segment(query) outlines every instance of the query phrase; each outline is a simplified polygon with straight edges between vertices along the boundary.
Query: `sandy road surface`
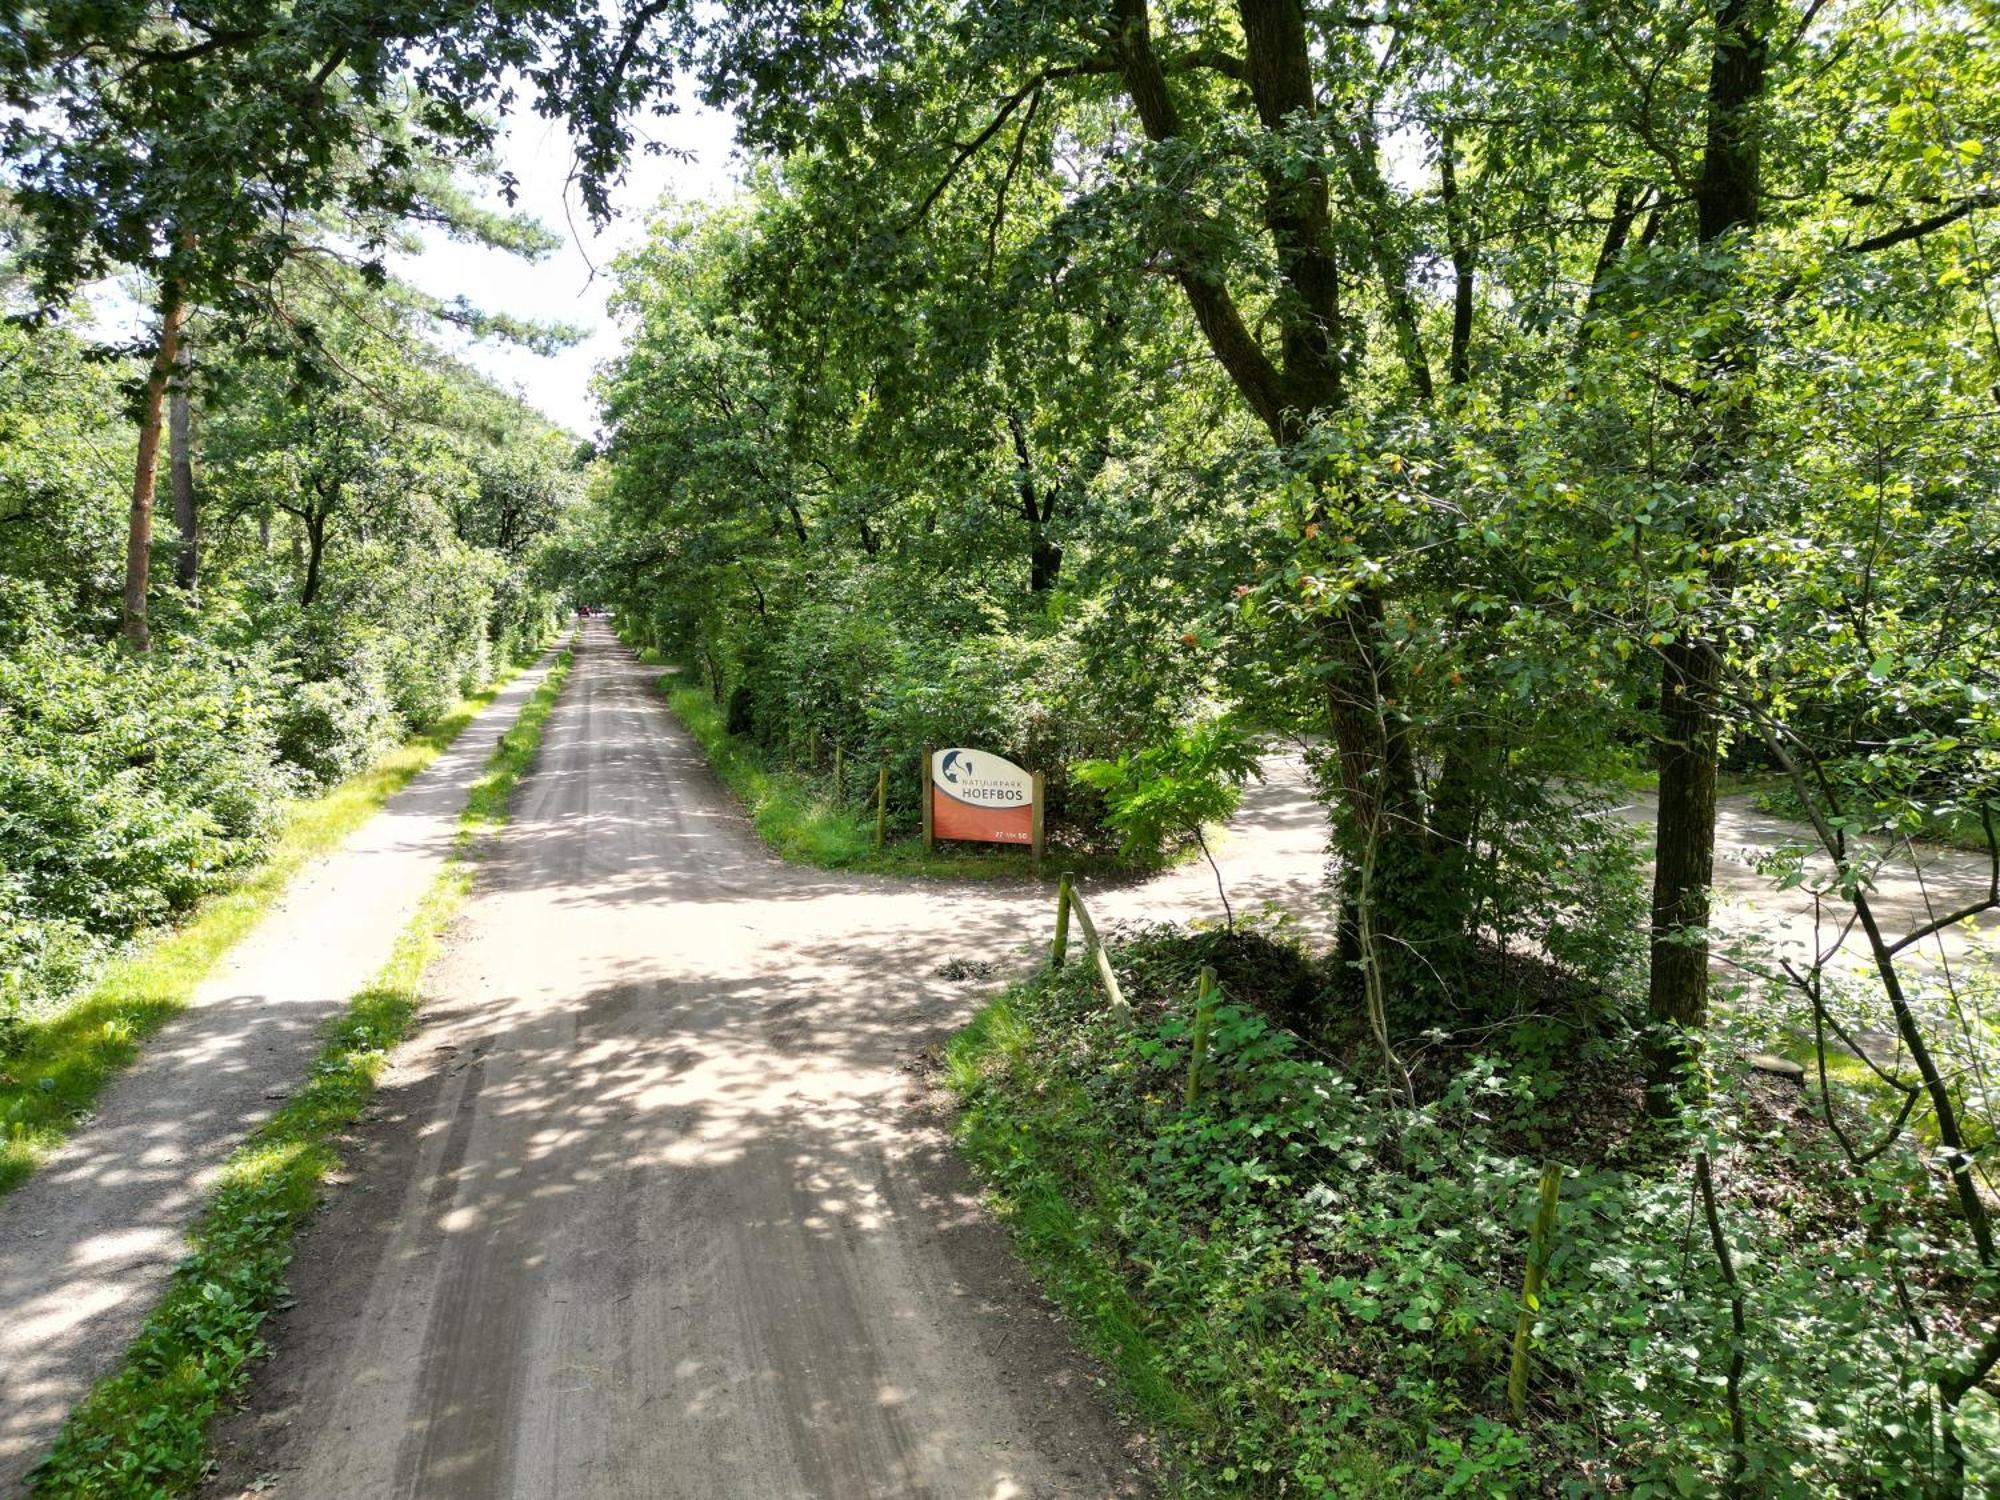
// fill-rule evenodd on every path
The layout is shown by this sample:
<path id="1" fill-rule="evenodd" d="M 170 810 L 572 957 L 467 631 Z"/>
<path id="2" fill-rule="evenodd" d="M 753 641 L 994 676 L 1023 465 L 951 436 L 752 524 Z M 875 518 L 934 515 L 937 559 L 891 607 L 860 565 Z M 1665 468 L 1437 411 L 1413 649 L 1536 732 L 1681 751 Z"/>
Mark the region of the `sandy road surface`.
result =
<path id="1" fill-rule="evenodd" d="M 922 888 L 790 868 L 769 857 L 658 700 L 653 677 L 594 627 L 446 957 L 432 976 L 427 1024 L 393 1069 L 345 1189 L 307 1236 L 291 1282 L 299 1305 L 282 1319 L 250 1409 L 225 1431 L 224 1493 L 267 1478 L 271 1493 L 301 1497 L 644 1497 L 1111 1496 L 1137 1490 L 1128 1444 L 1091 1376 L 987 1219 L 908 1065 L 970 1013 L 975 996 L 929 975 L 944 957 L 1000 956 L 1047 925 L 1046 898 L 1014 888 Z"/>
<path id="2" fill-rule="evenodd" d="M 977 997 L 932 973 L 949 956 L 1020 962 L 1048 933 L 1046 889 L 923 886 L 790 868 L 765 853 L 631 656 L 595 625 L 447 955 L 431 977 L 424 1029 L 398 1056 L 333 1202 L 304 1238 L 291 1281 L 298 1305 L 278 1319 L 248 1409 L 223 1426 L 223 1467 L 211 1493 L 331 1497 L 681 1497 L 1109 1496 L 1139 1491 L 1133 1444 L 981 1209 L 912 1063 L 969 1015 Z M 1239 911 L 1268 899 L 1316 913 L 1325 827 L 1296 759 L 1276 760 L 1220 852 Z M 1144 885 L 1092 893 L 1101 920 L 1214 914 L 1209 870 L 1197 863 Z"/>
<path id="3" fill-rule="evenodd" d="M 185 1249 L 182 1235 L 233 1147 L 295 1087 L 319 1049 L 318 1029 L 375 975 L 450 851 L 460 811 L 495 742 L 545 673 L 546 664 L 521 674 L 441 756 L 333 854 L 295 878 L 280 903 L 195 992 L 188 1010 L 148 1043 L 144 1057 L 106 1090 L 91 1121 L 19 1188 L 0 1200 L 0 1492 L 7 1492 L 52 1440 L 70 1406 L 120 1358 Z"/>
<path id="4" fill-rule="evenodd" d="M 1724 937 L 1747 940 L 1761 960 L 1783 955 L 1797 962 L 1836 945 L 1846 908 L 1832 901 L 1817 927 L 1812 897 L 1804 890 L 1779 891 L 1755 866 L 1760 857 L 1782 847 L 1802 845 L 1817 850 L 1817 842 L 1809 827 L 1760 812 L 1746 795 L 1719 800 L 1715 846 L 1716 927 Z M 1904 846 L 1878 870 L 1870 903 L 1890 940 L 1976 900 L 1986 892 L 1991 871 L 1984 854 L 1929 845 Z M 1977 932 L 1992 933 L 1999 925 L 1991 913 L 1980 923 L 1964 923 L 1906 951 L 1904 963 L 1925 966 L 1965 957 Z M 1831 960 L 1836 968 L 1872 973 L 1872 961 L 1858 929 L 1841 944 Z M 1656 800 L 1648 794 L 1634 798 L 1619 810 L 1626 819 L 1650 831 L 1657 818 Z M 1818 856 L 1807 865 L 1815 881 L 1830 878 L 1830 862 Z"/>

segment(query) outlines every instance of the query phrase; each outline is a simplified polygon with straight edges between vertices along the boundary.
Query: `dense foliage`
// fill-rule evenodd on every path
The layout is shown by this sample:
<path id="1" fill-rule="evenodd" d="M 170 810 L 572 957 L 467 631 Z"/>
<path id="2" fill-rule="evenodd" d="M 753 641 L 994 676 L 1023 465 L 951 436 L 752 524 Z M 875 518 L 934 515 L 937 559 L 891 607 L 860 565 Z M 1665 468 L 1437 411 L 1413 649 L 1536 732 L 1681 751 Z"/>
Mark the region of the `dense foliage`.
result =
<path id="1" fill-rule="evenodd" d="M 186 908 L 261 850 L 293 785 L 278 754 L 274 679 L 238 671 L 207 650 L 142 673 L 112 643 L 69 637 L 47 593 L 32 584 L 0 579 L 0 893 L 0 1015 L 9 1016 L 71 990 L 104 944 Z"/>
<path id="2" fill-rule="evenodd" d="M 0 969 L 0 1018 L 45 1014 L 74 991 L 103 955 L 136 933 L 186 910 L 267 849 L 290 799 L 332 786 L 409 733 L 422 730 L 550 630 L 554 601 L 534 575 L 535 548 L 579 483 L 572 446 L 517 404 L 410 339 L 415 324 L 384 295 L 366 313 L 346 315 L 323 287 L 316 362 L 287 351 L 205 344 L 200 381 L 190 382 L 185 461 L 197 522 L 155 561 L 154 651 L 140 658 L 119 646 L 121 467 L 135 437 L 118 385 L 127 368 L 57 328 L 7 329 L 0 401 Z"/>
<path id="3" fill-rule="evenodd" d="M 1947 1329 L 1964 1317 L 1962 1276 L 1921 1153 L 1906 1143 L 1864 1170 L 1850 1168 L 1794 1083 L 1743 1073 L 1732 1047 L 1717 1049 L 1717 1091 L 1680 1152 L 1648 1138 L 1630 1047 L 1549 1003 L 1478 1045 L 1448 1043 L 1423 1057 L 1423 1102 L 1406 1111 L 1375 1085 L 1360 1028 L 1303 1035 L 1286 1023 L 1335 977 L 1265 932 L 1195 935 L 1164 928 L 1137 935 L 1117 955 L 1135 1022 L 1113 1022 L 1087 966 L 1073 966 L 1010 993 L 955 1048 L 966 1144 L 1090 1338 L 1166 1424 L 1174 1466 L 1196 1494 L 1342 1494 L 1923 1495 L 1953 1488 L 1953 1466 L 1931 1426 L 1928 1349 L 1899 1309 Z M 1564 1165 L 1557 1229 L 1534 1325 L 1529 1427 L 1509 1417 L 1504 1396 L 1540 1165 L 1551 1157 Z M 1732 1290 L 1705 1249 L 1693 1147 L 1713 1149 L 1719 1220 L 1742 1274 L 1755 1276 L 1744 1343 L 1723 1343 Z M 1184 1102 L 1197 968 L 1209 963 L 1222 977 L 1198 1103 Z M 1974 1494 L 2000 1474 L 2000 1423 L 1986 1403 L 1962 1426 Z M 1745 1444 L 1734 1444 L 1721 1391 L 1732 1348 L 1741 1347 Z"/>
<path id="4" fill-rule="evenodd" d="M 1920 1195 L 1936 1240 L 1867 1242 L 1884 1268 L 1830 1337 L 1929 1389 L 1920 1421 L 1857 1394 L 1837 1419 L 1854 1452 L 1795 1461 L 1799 1431 L 1773 1438 L 1800 1484 L 1954 1492 L 2000 1351 L 1988 1167 L 1990 1018 L 1929 940 L 2000 894 L 1886 932 L 1873 885 L 1913 831 L 1968 829 L 1995 864 L 2000 676 L 1991 214 L 1997 191 L 1992 30 L 1964 8 L 1915 0 L 1876 10 L 1744 0 L 1626 7 L 1420 5 L 1373 15 L 1265 1 L 906 7 L 773 18 L 740 10 L 666 28 L 761 155 L 736 202 L 661 212 L 650 244 L 620 269 L 636 335 L 605 381 L 611 475 L 579 529 L 576 557 L 651 643 L 686 661 L 738 731 L 795 758 L 846 753 L 911 768 L 926 741 L 982 741 L 1050 771 L 1065 819 L 1156 836 L 1171 809 L 1226 806 L 1227 776 L 1170 786 L 1202 736 L 1234 722 L 1305 737 L 1321 774 L 1340 909 L 1337 969 L 1293 1022 L 1306 1037 L 1360 1016 L 1392 1100 L 1419 1117 L 1451 1095 L 1423 1057 L 1483 1037 L 1505 1077 L 1535 1070 L 1512 1029 L 1547 963 L 1660 1132 L 1711 1142 L 1621 1186 L 1639 1219 L 1695 1180 L 1707 1199 L 1748 1137 L 1706 1115 L 1703 1043 L 1722 1025 L 1861 1077 L 1886 1108 L 1873 1131 L 1839 1130 L 1840 1080 L 1814 1094 L 1842 1179 L 1860 1186 L 1810 1234 L 1734 1256 L 1792 1320 L 1808 1286 L 1840 1282 L 1873 1194 L 1916 1190 L 1872 1175 L 1875 1136 L 1937 1146 Z M 1709 934 L 1718 775 L 1724 763 L 1781 777 L 1802 823 L 1772 878 L 1814 890 L 1825 918 L 1815 951 L 1724 951 Z M 1763 1354 L 1648 1387 L 1672 1408 L 1587 1385 L 1587 1421 L 1660 1423 L 1722 1432 L 1722 1446 L 1662 1462 L 1658 1482 L 1755 1489 L 1773 1472 L 1743 1426 L 1756 1379 L 1803 1410 L 1847 1377 Z M 1689 1308 L 1647 1278 L 1657 1336 L 1741 1342 L 1742 1295 Z M 1651 886 L 1611 794 L 1640 771 L 1655 789 Z M 1936 1249 L 1922 1274 L 1966 1315 L 1910 1315 L 1891 1289 Z M 1710 1275 L 1734 1284 L 1728 1232 L 1693 1239 Z M 1162 1121 L 1118 1115 L 1114 1151 L 1144 1152 Z M 1732 976 L 1728 1011 L 1710 1005 L 1715 969 Z M 1449 1108 L 1439 1129 L 1484 1138 Z"/>
<path id="5" fill-rule="evenodd" d="M 1114 1178 L 1051 1189 L 1115 1203 L 1118 1288 L 1225 1400 L 1205 1455 L 1222 1485 L 1420 1485 L 1961 1494 L 1987 1476 L 1999 1342 L 1990 984 L 1935 939 L 2000 905 L 2000 314 L 1994 282 L 2000 56 L 1988 0 L 1664 0 L 1331 10 L 1290 0 L 1058 0 L 817 6 L 281 3 L 19 7 L 1 45 L 11 304 L 28 318 L 0 356 L 0 787 L 0 943 L 29 990 L 64 984 L 95 948 L 197 897 L 266 837 L 277 789 L 340 776 L 536 633 L 536 578 L 561 579 L 687 671 L 705 741 L 768 764 L 892 766 L 894 822 L 911 828 L 923 745 L 980 742 L 1047 773 L 1057 836 L 1139 849 L 1202 830 L 1251 770 L 1247 727 L 1308 743 L 1326 807 L 1338 949 L 1266 1013 L 1230 1008 L 1217 1035 L 1227 1087 L 1183 1113 L 1153 1097 L 1179 1042 L 1171 1013 L 1121 1036 L 1086 1018 L 1067 980 L 1021 1002 L 1059 1045 L 996 1073 L 978 1108 L 1046 1135 L 1043 1154 L 1097 1151 Z M 663 208 L 616 274 L 632 340 L 604 375 L 605 461 L 577 506 L 565 447 L 422 345 L 440 323 L 550 338 L 396 286 L 385 253 L 414 218 L 532 253 L 543 237 L 457 190 L 524 78 L 572 131 L 583 198 L 596 213 L 640 125 L 690 87 L 736 112 L 751 167 L 733 201 Z M 1588 1253 L 1551 1266 L 1550 1395 L 1528 1416 L 1492 1412 L 1490 1356 L 1526 1183 L 1567 1128 Z M 1822 922 L 1811 949 L 1724 952 L 1710 937 L 1719 770 L 1764 772 L 1799 822 L 1771 877 L 1811 891 Z M 1987 854 L 1994 877 L 1971 902 L 1886 931 L 1876 888 L 1913 833 L 1943 827 Z M 158 321 L 123 365 L 96 361 L 58 325 L 82 281 L 133 270 Z M 1811 1059 L 1810 1128 L 1782 1138 L 1728 1062 L 1737 1039 Z M 1609 793 L 1638 775 L 1655 790 L 1651 884 Z M 171 559 L 151 545 L 161 444 L 185 522 Z M 1580 1070 L 1631 1122 L 1576 1115 Z M 1795 1184 L 1750 1172 L 1755 1152 L 1790 1165 Z"/>
<path id="6" fill-rule="evenodd" d="M 1129 335 L 1092 328 L 1110 315 L 1097 303 L 1051 310 L 1039 335 L 1062 346 L 1069 377 L 1090 388 L 1056 396 L 1033 389 L 1042 372 L 1010 370 L 1024 355 L 972 307 L 915 353 L 851 307 L 854 267 L 770 184 L 744 210 L 664 214 L 648 247 L 622 265 L 622 300 L 639 317 L 632 347 L 606 379 L 612 473 L 586 529 L 570 539 L 578 568 L 642 642 L 684 662 L 727 709 L 729 729 L 795 758 L 892 765 L 894 809 L 906 825 L 915 815 L 918 755 L 924 743 L 981 742 L 1048 773 L 1057 828 L 1090 833 L 1099 809 L 1068 777 L 1071 762 L 1161 735 L 1203 695 L 1212 670 L 1181 642 L 1181 610 L 1158 587 L 1176 561 L 1144 538 L 1158 521 Z M 914 414 L 914 392 L 950 389 L 945 409 Z M 1089 402 L 1095 431 L 1078 438 L 1069 400 Z M 1080 539 L 1094 533 L 1124 551 L 1089 553 Z M 972 286 L 966 296 L 991 308 L 999 292 Z M 829 258 L 820 269 L 798 264 L 802 247 Z M 1226 519 L 1203 520 L 1202 535 L 1221 536 Z M 1120 410 L 1133 419 L 1114 439 L 1111 418 Z M 810 296 L 829 319 L 806 325 Z"/>

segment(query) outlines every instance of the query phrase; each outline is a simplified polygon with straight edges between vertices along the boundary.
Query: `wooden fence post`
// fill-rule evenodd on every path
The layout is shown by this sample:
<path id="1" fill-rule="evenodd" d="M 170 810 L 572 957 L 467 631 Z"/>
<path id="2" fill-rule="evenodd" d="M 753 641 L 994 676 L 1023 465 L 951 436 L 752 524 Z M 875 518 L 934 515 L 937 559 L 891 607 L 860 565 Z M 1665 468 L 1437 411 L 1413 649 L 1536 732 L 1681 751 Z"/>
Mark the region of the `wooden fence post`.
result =
<path id="1" fill-rule="evenodd" d="M 878 778 L 875 841 L 875 847 L 879 850 L 884 847 L 886 838 L 886 808 L 889 779 L 889 767 L 885 764 L 881 766 Z"/>
<path id="2" fill-rule="evenodd" d="M 1072 888 L 1071 907 L 1089 952 L 1093 958 L 1100 981 L 1110 1001 L 1110 1007 L 1115 1017 L 1121 1020 L 1129 1020 L 1132 1014 L 1131 1007 L 1125 999 L 1108 955 L 1080 893 Z"/>
<path id="3" fill-rule="evenodd" d="M 934 790 L 932 774 L 934 747 L 928 744 L 923 747 L 920 782 L 922 805 L 922 824 L 924 844 L 927 853 L 933 851 L 935 846 L 934 823 Z"/>
<path id="4" fill-rule="evenodd" d="M 1561 1179 L 1561 1166 L 1551 1161 L 1542 1168 L 1536 1217 L 1533 1226 L 1521 1302 L 1513 1344 L 1507 1389 L 1510 1414 L 1517 1423 L 1524 1418 L 1532 1324 L 1540 1308 L 1544 1272 L 1553 1244 Z"/>
<path id="5" fill-rule="evenodd" d="M 1045 849 L 1045 810 L 1044 806 L 1045 776 L 1042 771 L 1034 771 L 1031 777 L 1031 827 L 1032 857 L 1038 873 Z"/>
<path id="6" fill-rule="evenodd" d="M 1200 1098 L 1202 1075 L 1215 1010 L 1217 985 L 1215 970 L 1205 965 L 1200 972 L 1196 999 L 1189 1068 L 1185 1092 L 1185 1105 L 1191 1109 Z"/>
<path id="7" fill-rule="evenodd" d="M 1059 969 L 1065 961 L 1067 946 L 1074 878 L 1073 873 L 1064 871 L 1059 878 L 1054 939 L 1051 951 L 1051 967 Z"/>
<path id="8" fill-rule="evenodd" d="M 1131 1007 L 1124 997 L 1106 950 L 1101 943 L 1093 946 L 1093 954 L 1100 979 L 1110 999 L 1110 1007 L 1114 1018 L 1128 1022 L 1132 1016 Z"/>

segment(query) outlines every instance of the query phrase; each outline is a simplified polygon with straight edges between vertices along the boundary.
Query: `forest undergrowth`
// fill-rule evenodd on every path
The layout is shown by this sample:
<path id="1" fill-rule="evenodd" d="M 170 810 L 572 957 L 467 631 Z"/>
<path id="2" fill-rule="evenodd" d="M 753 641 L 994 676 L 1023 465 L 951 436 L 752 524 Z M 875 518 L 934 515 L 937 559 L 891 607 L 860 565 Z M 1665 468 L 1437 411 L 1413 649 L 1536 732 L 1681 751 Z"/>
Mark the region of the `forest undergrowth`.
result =
<path id="1" fill-rule="evenodd" d="M 1119 1377 L 1125 1401 L 1159 1433 L 1169 1492 L 1190 1495 L 1928 1495 L 1947 1489 L 1951 1470 L 1928 1377 L 1936 1350 L 1912 1334 L 1905 1298 L 1939 1347 L 1992 1316 L 1971 1277 L 1945 1253 L 1951 1215 L 1925 1148 L 1905 1135 L 1860 1170 L 1835 1148 L 1816 1089 L 1748 1068 L 1743 1040 L 1720 1038 L 1707 1054 L 1705 1095 L 1670 1121 L 1648 1117 L 1644 1039 L 1532 963 L 1494 971 L 1483 1024 L 1429 1034 L 1402 1049 L 1414 1100 L 1391 1088 L 1347 974 L 1275 932 L 1156 928 L 1125 933 L 1114 954 L 1133 1020 L 1112 1017 L 1087 964 L 1046 972 L 994 1001 L 949 1048 L 948 1075 L 963 1104 L 960 1137 L 1036 1273 Z M 1562 1173 L 1555 1229 L 1534 1309 L 1523 1409 L 1510 1411 L 1508 1384 L 1542 1170 Z M 2000 1421 L 1978 1397 L 1957 1413 L 1968 1494 L 2000 1480 Z M 1220 977 L 1197 1098 L 1187 1092 L 1199 970 Z M 1850 1130 L 1875 1118 L 1866 1096 L 1835 1083 L 1832 1108 Z M 1732 1288 L 1706 1224 L 1698 1163 L 1706 1161 Z"/>

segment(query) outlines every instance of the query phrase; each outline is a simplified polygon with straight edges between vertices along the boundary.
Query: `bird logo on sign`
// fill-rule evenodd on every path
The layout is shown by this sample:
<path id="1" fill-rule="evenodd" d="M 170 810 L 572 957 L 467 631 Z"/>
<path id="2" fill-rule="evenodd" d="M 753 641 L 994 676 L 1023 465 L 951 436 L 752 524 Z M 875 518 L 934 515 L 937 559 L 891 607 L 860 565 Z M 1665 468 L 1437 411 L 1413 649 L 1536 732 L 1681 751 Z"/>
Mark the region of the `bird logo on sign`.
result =
<path id="1" fill-rule="evenodd" d="M 959 777 L 955 768 L 961 766 L 966 776 L 970 777 L 975 773 L 970 760 L 961 761 L 958 750 L 952 750 L 945 755 L 940 767 L 941 773 L 946 781 L 954 785 L 959 784 Z"/>

